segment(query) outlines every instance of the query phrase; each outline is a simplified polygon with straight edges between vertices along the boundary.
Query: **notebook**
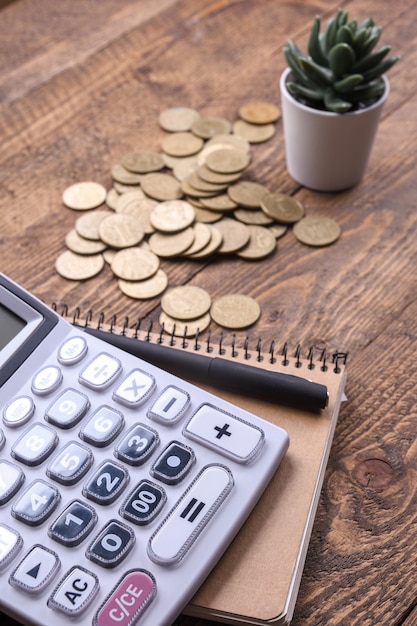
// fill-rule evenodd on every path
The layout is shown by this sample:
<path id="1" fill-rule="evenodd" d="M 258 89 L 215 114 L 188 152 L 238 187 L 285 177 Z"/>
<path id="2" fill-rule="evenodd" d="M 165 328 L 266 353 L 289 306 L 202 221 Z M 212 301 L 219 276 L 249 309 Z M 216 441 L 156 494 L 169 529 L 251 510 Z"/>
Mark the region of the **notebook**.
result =
<path id="1" fill-rule="evenodd" d="M 197 351 L 202 354 L 234 360 L 257 367 L 286 372 L 304 377 L 327 386 L 329 394 L 328 406 L 324 409 L 312 412 L 279 405 L 272 402 L 198 384 L 202 387 L 286 429 L 290 437 L 290 446 L 280 467 L 252 513 L 224 555 L 186 608 L 183 614 L 234 624 L 289 624 L 293 614 L 329 454 L 341 404 L 346 398 L 344 394 L 347 354 L 341 351 L 327 356 L 326 351 L 308 350 L 305 354 L 299 345 L 293 351 L 285 344 L 279 348 L 273 343 L 264 348 L 260 340 L 252 347 L 247 339 L 240 346 L 233 335 L 214 337 L 209 333 L 202 338 L 177 337 L 153 330 L 151 322 L 143 331 L 139 321 L 131 328 L 127 319 L 118 327 L 115 317 L 105 324 L 103 313 L 95 322 L 89 313 L 83 320 L 78 311 L 71 317 L 65 307 L 60 313 L 76 325 L 94 327 L 104 331 L 124 335 L 135 340 L 160 343 L 175 350 Z"/>

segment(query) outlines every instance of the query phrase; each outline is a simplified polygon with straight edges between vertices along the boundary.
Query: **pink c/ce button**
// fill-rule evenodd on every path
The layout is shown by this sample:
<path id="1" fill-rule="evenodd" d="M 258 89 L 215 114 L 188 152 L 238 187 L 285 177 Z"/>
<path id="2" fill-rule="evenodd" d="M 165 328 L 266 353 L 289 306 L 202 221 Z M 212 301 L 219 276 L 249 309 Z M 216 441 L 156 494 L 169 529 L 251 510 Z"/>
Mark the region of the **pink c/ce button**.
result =
<path id="1" fill-rule="evenodd" d="M 97 613 L 93 622 L 94 626 L 126 626 L 135 622 L 152 601 L 156 594 L 156 582 L 153 576 L 148 572 L 144 570 L 131 570 L 125 574 L 118 584 L 106 600 L 101 608 Z"/>

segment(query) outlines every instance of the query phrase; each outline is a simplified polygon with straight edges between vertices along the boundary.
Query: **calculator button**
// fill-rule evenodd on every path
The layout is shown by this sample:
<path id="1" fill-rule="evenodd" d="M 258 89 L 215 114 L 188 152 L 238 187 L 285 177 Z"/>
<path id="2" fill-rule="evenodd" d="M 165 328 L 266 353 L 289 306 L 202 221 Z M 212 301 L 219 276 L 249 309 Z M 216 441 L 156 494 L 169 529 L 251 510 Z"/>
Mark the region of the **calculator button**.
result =
<path id="1" fill-rule="evenodd" d="M 64 614 L 71 618 L 76 617 L 84 612 L 88 607 L 98 592 L 99 586 L 99 582 L 96 575 L 80 566 L 74 566 L 63 578 L 48 600 L 48 607 L 56 611 Z"/>
<path id="2" fill-rule="evenodd" d="M 36 423 L 25 432 L 16 442 L 11 451 L 12 456 L 17 460 L 29 466 L 36 466 L 42 463 L 52 452 L 58 443 L 58 436 L 54 430 L 40 423 Z"/>
<path id="3" fill-rule="evenodd" d="M 165 483 L 171 485 L 179 483 L 187 474 L 195 462 L 195 455 L 192 449 L 178 442 L 172 441 L 155 462 L 151 469 L 151 475 Z"/>
<path id="4" fill-rule="evenodd" d="M 183 432 L 184 435 L 240 463 L 248 463 L 258 454 L 264 443 L 265 437 L 263 432 L 260 428 L 245 421 L 240 418 L 209 404 L 203 404 L 197 410 L 186 425 Z"/>
<path id="5" fill-rule="evenodd" d="M 25 477 L 21 469 L 17 466 L 3 459 L 0 463 L 0 506 L 6 504 L 17 492 L 25 480 Z"/>
<path id="6" fill-rule="evenodd" d="M 233 476 L 226 467 L 218 465 L 210 465 L 203 469 L 149 540 L 148 549 L 149 556 L 155 563 L 166 564 L 179 562 L 185 555 L 202 531 L 213 517 L 232 489 L 234 484 Z"/>
<path id="7" fill-rule="evenodd" d="M 63 378 L 61 369 L 56 366 L 48 366 L 43 368 L 33 377 L 31 389 L 33 393 L 41 396 L 50 394 L 58 388 L 62 382 Z"/>
<path id="8" fill-rule="evenodd" d="M 68 485 L 73 485 L 84 476 L 93 463 L 93 455 L 91 450 L 82 445 L 75 442 L 68 442 L 64 447 L 60 449 L 56 457 L 51 462 L 46 471 L 47 475 L 54 480 L 61 484 Z"/>
<path id="9" fill-rule="evenodd" d="M 131 371 L 113 393 L 113 399 L 118 402 L 127 406 L 138 406 L 144 402 L 152 392 L 155 386 L 155 381 L 154 377 L 139 369 Z"/>
<path id="10" fill-rule="evenodd" d="M 66 389 L 58 396 L 46 410 L 45 415 L 46 420 L 54 425 L 63 429 L 68 429 L 74 426 L 84 417 L 90 405 L 88 397 L 84 394 L 73 389 Z"/>
<path id="11" fill-rule="evenodd" d="M 48 533 L 51 538 L 60 543 L 68 547 L 78 546 L 88 535 L 94 527 L 98 518 L 94 509 L 87 504 L 74 499 L 53 523 L 50 527 Z"/>
<path id="12" fill-rule="evenodd" d="M 93 621 L 93 626 L 108 626 L 111 624 L 117 624 L 121 626 L 130 626 L 137 623 L 144 610 L 150 605 L 157 592 L 157 587 L 155 579 L 150 573 L 144 570 L 129 570 L 122 578 L 97 613 Z"/>
<path id="13" fill-rule="evenodd" d="M 79 378 L 79 382 L 90 388 L 98 390 L 106 388 L 112 384 L 120 374 L 122 370 L 122 366 L 120 360 L 104 352 L 97 355 L 81 372 Z"/>
<path id="14" fill-rule="evenodd" d="M 142 480 L 129 495 L 121 507 L 119 512 L 121 516 L 138 525 L 144 525 L 148 524 L 155 519 L 163 507 L 167 499 L 164 489 L 153 483 L 147 480 Z"/>
<path id="15" fill-rule="evenodd" d="M 64 365 L 71 365 L 79 362 L 86 355 L 88 348 L 87 343 L 85 338 L 81 336 L 74 336 L 66 340 L 59 348 L 57 357 L 59 362 Z"/>
<path id="16" fill-rule="evenodd" d="M 13 572 L 9 579 L 9 583 L 14 587 L 22 589 L 28 592 L 39 592 L 45 588 L 54 577 L 60 566 L 60 561 L 56 553 L 41 545 L 35 545 L 26 555 Z"/>
<path id="17" fill-rule="evenodd" d="M 5 436 L 4 435 L 3 431 L 0 427 L 0 450 L 4 447 L 6 440 Z"/>
<path id="18" fill-rule="evenodd" d="M 159 437 L 157 432 L 150 428 L 142 424 L 134 424 L 116 446 L 114 453 L 117 458 L 124 462 L 134 466 L 139 466 L 145 462 L 159 444 Z"/>
<path id="19" fill-rule="evenodd" d="M 164 389 L 150 408 L 147 415 L 151 419 L 167 425 L 174 424 L 182 418 L 190 403 L 190 395 L 187 393 L 174 386 L 170 386 Z"/>
<path id="20" fill-rule="evenodd" d="M 124 425 L 124 418 L 122 413 L 108 406 L 102 405 L 94 412 L 80 431 L 79 437 L 88 443 L 97 447 L 104 447 L 110 444 L 117 437 Z"/>
<path id="21" fill-rule="evenodd" d="M 83 495 L 89 499 L 101 505 L 107 505 L 113 503 L 121 493 L 127 485 L 129 478 L 127 471 L 120 465 L 106 460 L 96 471 L 84 487 L 83 490 Z"/>
<path id="22" fill-rule="evenodd" d="M 3 571 L 16 556 L 23 546 L 23 541 L 19 533 L 13 529 L 4 524 L 0 523 L 0 571 Z"/>
<path id="23" fill-rule="evenodd" d="M 42 480 L 38 479 L 33 482 L 24 492 L 12 508 L 12 515 L 17 519 L 31 526 L 37 526 L 47 519 L 55 509 L 60 500 L 60 495 L 57 489 Z"/>
<path id="24" fill-rule="evenodd" d="M 11 427 L 18 427 L 23 425 L 28 422 L 34 413 L 35 409 L 35 405 L 32 398 L 28 396 L 20 396 L 10 401 L 5 407 L 3 411 L 3 421 L 6 426 Z"/>
<path id="25" fill-rule="evenodd" d="M 135 535 L 132 529 L 122 523 L 112 519 L 99 534 L 86 551 L 86 556 L 92 561 L 106 568 L 112 568 L 118 565 L 127 555 L 133 547 L 135 540 Z"/>

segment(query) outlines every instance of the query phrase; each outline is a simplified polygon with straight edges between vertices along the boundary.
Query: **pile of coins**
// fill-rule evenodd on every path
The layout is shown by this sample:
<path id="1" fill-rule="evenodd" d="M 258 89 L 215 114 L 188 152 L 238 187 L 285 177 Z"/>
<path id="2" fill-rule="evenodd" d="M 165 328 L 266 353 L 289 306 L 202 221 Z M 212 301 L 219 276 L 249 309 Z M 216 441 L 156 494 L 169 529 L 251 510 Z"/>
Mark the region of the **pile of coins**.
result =
<path id="1" fill-rule="evenodd" d="M 83 280 L 97 275 L 107 262 L 118 281 L 119 287 L 124 294 L 134 299 L 148 299 L 162 294 L 168 286 L 168 277 L 161 267 L 163 259 L 179 258 L 201 260 L 216 254 L 253 261 L 265 258 L 275 251 L 278 239 L 284 235 L 289 225 L 294 225 L 294 235 L 306 245 L 328 245 L 338 238 L 340 230 L 334 219 L 305 217 L 302 204 L 290 196 L 270 190 L 258 182 L 244 178 L 244 173 L 251 162 L 251 145 L 271 139 L 275 132 L 275 124 L 281 113 L 274 104 L 254 101 L 239 108 L 239 119 L 233 124 L 224 118 L 200 115 L 197 111 L 188 107 L 177 107 L 164 110 L 159 115 L 159 126 L 168 134 L 162 139 L 160 152 L 138 151 L 126 153 L 111 171 L 113 186 L 108 192 L 100 183 L 88 181 L 73 184 L 63 192 L 63 205 L 82 213 L 65 239 L 66 250 L 56 259 L 56 270 L 63 277 L 73 280 Z"/>

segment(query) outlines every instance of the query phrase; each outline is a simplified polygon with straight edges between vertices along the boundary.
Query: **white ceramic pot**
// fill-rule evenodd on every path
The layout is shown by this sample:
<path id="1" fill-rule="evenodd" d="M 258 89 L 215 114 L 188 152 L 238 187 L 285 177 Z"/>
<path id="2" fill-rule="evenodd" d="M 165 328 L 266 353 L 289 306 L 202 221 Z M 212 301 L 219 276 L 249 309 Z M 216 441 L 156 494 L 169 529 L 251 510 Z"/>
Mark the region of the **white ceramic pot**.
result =
<path id="1" fill-rule="evenodd" d="M 280 85 L 282 114 L 287 168 L 290 175 L 303 186 L 320 191 L 339 191 L 353 186 L 361 181 L 365 172 L 382 110 L 390 90 L 389 81 L 383 76 L 386 87 L 383 96 L 374 104 L 368 108 L 350 113 L 340 114 L 318 110 L 305 106 L 294 99 L 285 87 L 290 71 L 288 67 L 281 76 Z"/>

